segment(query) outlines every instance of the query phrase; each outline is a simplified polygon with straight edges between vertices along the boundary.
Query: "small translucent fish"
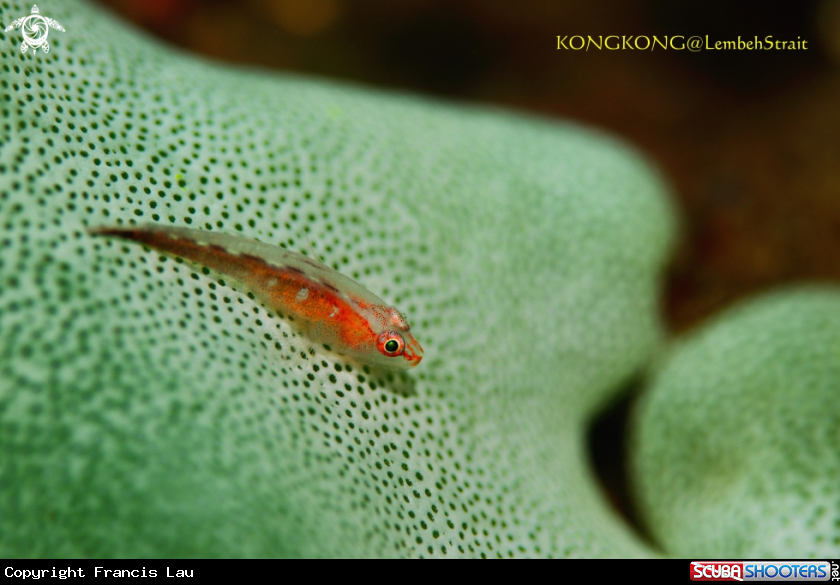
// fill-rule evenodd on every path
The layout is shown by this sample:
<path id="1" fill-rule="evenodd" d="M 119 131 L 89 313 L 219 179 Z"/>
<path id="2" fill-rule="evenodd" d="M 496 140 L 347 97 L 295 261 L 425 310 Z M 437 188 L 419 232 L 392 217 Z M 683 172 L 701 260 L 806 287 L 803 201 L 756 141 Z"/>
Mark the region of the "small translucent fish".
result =
<path id="1" fill-rule="evenodd" d="M 234 236 L 202 230 L 148 225 L 128 227 L 102 227 L 89 230 L 91 234 L 114 237 L 135 241 L 166 253 L 192 261 L 238 280 L 272 310 L 289 317 L 293 325 L 315 342 L 324 344 L 337 353 L 348 356 L 363 364 L 390 369 L 407 369 L 418 365 L 424 355 L 421 346 L 409 331 L 410 327 L 404 315 L 358 283 L 323 264 L 300 254 L 275 246 Z"/>

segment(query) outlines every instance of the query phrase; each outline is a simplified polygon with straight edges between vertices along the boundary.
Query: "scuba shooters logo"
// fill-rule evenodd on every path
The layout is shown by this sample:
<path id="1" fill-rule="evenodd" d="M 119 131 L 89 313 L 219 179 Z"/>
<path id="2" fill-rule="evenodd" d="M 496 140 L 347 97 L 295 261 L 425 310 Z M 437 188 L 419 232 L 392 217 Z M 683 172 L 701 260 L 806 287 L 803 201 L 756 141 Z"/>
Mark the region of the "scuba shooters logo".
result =
<path id="1" fill-rule="evenodd" d="M 692 561 L 690 567 L 690 580 L 695 581 L 819 581 L 840 580 L 837 569 L 839 565 L 835 562 L 821 561 Z"/>

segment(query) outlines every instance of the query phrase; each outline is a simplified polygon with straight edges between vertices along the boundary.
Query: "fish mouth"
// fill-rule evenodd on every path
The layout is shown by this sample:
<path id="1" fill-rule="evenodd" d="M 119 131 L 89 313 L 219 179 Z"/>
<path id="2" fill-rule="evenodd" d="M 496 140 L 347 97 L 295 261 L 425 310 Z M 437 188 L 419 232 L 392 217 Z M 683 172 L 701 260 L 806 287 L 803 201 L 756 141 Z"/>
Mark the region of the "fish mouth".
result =
<path id="1" fill-rule="evenodd" d="M 419 364 L 423 357 L 423 349 L 417 340 L 409 333 L 405 333 L 404 335 L 405 347 L 403 356 L 409 364 L 409 367 L 414 367 Z"/>

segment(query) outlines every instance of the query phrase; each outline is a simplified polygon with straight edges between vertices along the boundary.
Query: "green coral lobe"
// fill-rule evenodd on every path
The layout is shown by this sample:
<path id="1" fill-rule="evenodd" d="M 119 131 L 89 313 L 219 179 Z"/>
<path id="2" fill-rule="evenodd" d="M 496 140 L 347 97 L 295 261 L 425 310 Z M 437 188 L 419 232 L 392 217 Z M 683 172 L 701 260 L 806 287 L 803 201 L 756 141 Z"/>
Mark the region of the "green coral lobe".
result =
<path id="1" fill-rule="evenodd" d="M 613 140 L 570 125 L 212 64 L 159 45 L 86 5 L 69 1 L 51 4 L 48 13 L 65 27 L 46 54 L 20 53 L 13 32 L 0 37 L 0 212 L 3 223 L 0 279 L 0 557 L 275 556 L 619 556 L 651 554 L 606 508 L 588 471 L 581 442 L 583 424 L 650 355 L 660 334 L 655 312 L 657 277 L 672 238 L 672 220 L 661 187 L 646 165 Z M 220 230 L 296 249 L 309 247 L 331 265 L 406 311 L 427 355 L 411 374 L 413 393 L 398 392 L 399 381 L 323 354 L 290 326 L 219 276 L 136 246 L 88 237 L 85 226 L 126 225 L 136 220 Z M 29 13 L 29 4 L 4 1 L 1 18 Z"/>
<path id="2" fill-rule="evenodd" d="M 840 378 L 840 290 L 826 287 L 781 292 L 741 305 L 675 347 L 655 374 L 651 388 L 641 402 L 635 426 L 634 463 L 637 489 L 648 526 L 669 553 L 685 557 L 834 558 L 840 550 L 840 501 L 836 495 L 840 472 L 840 410 L 837 406 Z"/>

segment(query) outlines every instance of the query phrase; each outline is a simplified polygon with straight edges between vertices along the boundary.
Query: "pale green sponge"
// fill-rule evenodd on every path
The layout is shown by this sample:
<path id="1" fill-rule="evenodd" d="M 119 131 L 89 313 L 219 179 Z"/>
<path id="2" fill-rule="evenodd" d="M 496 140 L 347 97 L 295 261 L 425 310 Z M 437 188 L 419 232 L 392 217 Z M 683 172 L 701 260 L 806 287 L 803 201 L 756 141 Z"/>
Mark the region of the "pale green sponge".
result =
<path id="1" fill-rule="evenodd" d="M 658 276 L 673 237 L 672 217 L 660 184 L 646 164 L 614 140 L 575 126 L 483 109 L 215 65 L 160 45 L 85 4 L 64 0 L 40 8 L 67 31 L 50 30 L 50 53 L 20 52 L 20 30 L 0 37 L 0 556 L 619 556 L 652 554 L 606 506 L 587 464 L 583 443 L 585 423 L 648 358 L 660 337 L 656 314 Z M 319 254 L 326 262 L 406 312 L 426 355 L 420 367 L 389 379 L 314 350 L 284 322 L 218 276 L 134 245 L 90 237 L 83 228 L 134 222 L 160 222 L 222 231 Z M 4 25 L 30 12 L 30 3 L 2 1 L 0 19 Z"/>
<path id="2" fill-rule="evenodd" d="M 637 411 L 633 449 L 636 484 L 642 511 L 652 533 L 668 552 L 680 556 L 715 558 L 747 557 L 816 558 L 837 557 L 840 545 L 840 288 L 811 288 L 774 294 L 739 306 L 674 347 L 657 372 Z"/>

